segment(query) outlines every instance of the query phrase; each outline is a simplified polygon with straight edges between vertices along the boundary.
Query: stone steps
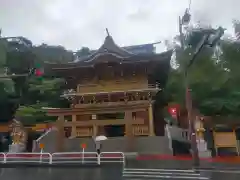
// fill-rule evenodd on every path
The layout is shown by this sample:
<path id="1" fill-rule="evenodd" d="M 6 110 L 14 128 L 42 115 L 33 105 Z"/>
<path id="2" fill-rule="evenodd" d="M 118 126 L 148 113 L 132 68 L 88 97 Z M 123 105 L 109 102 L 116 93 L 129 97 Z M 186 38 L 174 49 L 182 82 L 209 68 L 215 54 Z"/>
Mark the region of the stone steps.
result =
<path id="1" fill-rule="evenodd" d="M 169 146 L 169 141 L 167 137 L 165 136 L 155 136 L 151 137 L 147 136 L 149 137 L 135 137 L 131 138 L 123 137 L 118 137 L 110 138 L 104 141 L 102 141 L 102 151 L 109 152 L 133 152 L 151 154 L 168 154 L 168 155 L 172 154 L 172 150 Z M 64 144 L 65 144 L 65 148 L 64 148 L 66 152 L 76 152 L 81 151 L 81 144 L 86 144 L 86 148 L 85 151 L 88 152 L 95 152 L 95 144 L 93 139 L 91 138 L 74 138 L 70 139 L 66 138 Z M 50 132 L 44 137 L 40 140 L 40 143 L 43 143 L 45 147 L 44 150 L 46 152 L 55 152 L 57 134 L 57 130 L 53 130 Z M 35 152 L 39 152 L 41 150 L 38 148 L 36 148 Z"/>

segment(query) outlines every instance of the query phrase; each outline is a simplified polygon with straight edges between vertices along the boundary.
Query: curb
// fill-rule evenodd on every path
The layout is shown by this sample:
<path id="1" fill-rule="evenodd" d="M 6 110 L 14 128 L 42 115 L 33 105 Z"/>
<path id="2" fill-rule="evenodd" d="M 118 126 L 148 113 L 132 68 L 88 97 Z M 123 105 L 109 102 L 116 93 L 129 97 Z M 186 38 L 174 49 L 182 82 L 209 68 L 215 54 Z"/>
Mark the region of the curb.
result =
<path id="1" fill-rule="evenodd" d="M 138 154 L 136 158 L 138 160 L 184 160 L 189 161 L 194 159 L 190 156 L 179 156 L 156 154 Z M 240 166 L 240 157 L 209 157 L 205 158 L 200 158 L 201 161 L 212 162 L 226 163 L 239 164 Z"/>

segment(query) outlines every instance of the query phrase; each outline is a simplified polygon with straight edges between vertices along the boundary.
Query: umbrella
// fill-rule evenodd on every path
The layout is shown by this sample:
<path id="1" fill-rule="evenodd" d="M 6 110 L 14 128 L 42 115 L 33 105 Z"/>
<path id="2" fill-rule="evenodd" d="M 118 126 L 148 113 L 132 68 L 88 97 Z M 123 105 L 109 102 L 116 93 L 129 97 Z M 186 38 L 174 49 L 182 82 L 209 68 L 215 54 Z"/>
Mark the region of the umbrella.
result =
<path id="1" fill-rule="evenodd" d="M 95 141 L 102 141 L 107 140 L 107 137 L 102 135 L 101 136 L 97 136 L 95 139 Z"/>

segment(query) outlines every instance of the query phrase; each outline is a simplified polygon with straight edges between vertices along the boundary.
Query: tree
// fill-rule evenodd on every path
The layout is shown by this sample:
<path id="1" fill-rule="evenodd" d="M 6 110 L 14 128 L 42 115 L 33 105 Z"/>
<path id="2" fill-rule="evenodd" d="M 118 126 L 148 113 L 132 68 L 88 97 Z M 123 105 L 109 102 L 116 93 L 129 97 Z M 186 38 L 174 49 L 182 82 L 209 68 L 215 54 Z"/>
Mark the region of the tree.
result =
<path id="1" fill-rule="evenodd" d="M 43 63 L 43 62 L 58 63 L 63 63 L 70 62 L 74 60 L 74 56 L 72 51 L 69 51 L 64 48 L 65 47 L 59 46 L 52 46 L 45 44 L 43 44 L 39 46 L 34 46 L 33 49 L 33 53 L 36 55 L 37 61 Z"/>
<path id="2" fill-rule="evenodd" d="M 236 60 L 240 57 L 238 52 L 239 46 L 237 42 L 223 39 L 216 48 L 212 48 L 206 47 L 194 63 L 189 72 L 190 80 L 190 87 L 192 91 L 193 101 L 195 108 L 198 108 L 205 115 L 238 115 L 237 109 L 239 108 L 239 98 L 237 98 L 239 86 L 237 86 L 240 77 L 236 68 L 239 62 Z M 170 77 L 166 89 L 167 95 L 169 102 L 174 101 L 180 104 L 184 107 L 184 89 L 183 72 L 186 67 L 187 62 L 192 54 L 197 44 L 207 31 L 212 31 L 211 27 L 204 28 L 199 27 L 195 28 L 189 28 L 189 30 L 185 35 L 185 43 L 187 44 L 183 51 L 175 42 L 176 66 L 172 68 Z"/>
<path id="3" fill-rule="evenodd" d="M 82 47 L 81 49 L 76 52 L 76 54 L 75 54 L 78 59 L 79 59 L 86 56 L 90 55 L 91 53 L 90 49 L 87 47 Z"/>
<path id="4" fill-rule="evenodd" d="M 64 49 L 63 47 L 59 46 L 47 46 L 49 45 L 33 46 L 31 41 L 23 37 L 16 38 L 12 38 L 8 41 L 4 40 L 4 44 L 0 44 L 0 57 L 6 57 L 1 59 L 1 63 L 0 69 L 7 67 L 8 71 L 7 72 L 8 78 L 4 78 L 4 82 L 0 77 L 0 106 L 1 110 L 0 117 L 0 122 L 6 122 L 12 119 L 15 115 L 17 109 L 17 116 L 25 120 L 22 122 L 29 124 L 39 122 L 46 121 L 46 117 L 44 112 L 42 111 L 42 107 L 47 106 L 55 106 L 53 107 L 63 106 L 67 102 L 61 100 L 60 97 L 62 85 L 64 82 L 62 80 L 54 79 L 44 79 L 41 81 L 36 77 L 34 77 L 32 70 L 35 68 L 36 64 L 42 64 L 46 61 L 55 62 L 68 62 L 73 60 L 73 53 Z M 12 86 L 14 91 L 10 91 L 9 88 L 12 81 Z M 5 81 L 7 79 L 7 84 Z"/>

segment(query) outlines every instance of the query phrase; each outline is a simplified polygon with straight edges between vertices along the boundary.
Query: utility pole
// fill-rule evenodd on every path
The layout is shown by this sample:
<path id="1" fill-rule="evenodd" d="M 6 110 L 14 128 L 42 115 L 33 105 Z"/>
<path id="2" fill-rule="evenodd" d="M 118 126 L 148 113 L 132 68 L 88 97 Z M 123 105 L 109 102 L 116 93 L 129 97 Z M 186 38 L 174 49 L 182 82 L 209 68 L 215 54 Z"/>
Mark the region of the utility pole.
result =
<path id="1" fill-rule="evenodd" d="M 189 68 L 192 64 L 196 58 L 199 53 L 200 53 L 204 46 L 205 42 L 208 38 L 208 36 L 204 36 L 203 40 L 200 42 L 199 46 L 195 52 L 193 56 L 185 70 L 184 76 L 185 84 L 185 100 L 187 112 L 188 117 L 189 129 L 189 133 L 190 133 L 189 137 L 191 141 L 191 145 L 193 161 L 193 165 L 194 167 L 198 167 L 200 164 L 199 154 L 198 152 L 197 141 L 195 125 L 195 118 L 193 117 L 192 108 L 192 102 L 191 91 L 189 88 L 189 74 L 188 72 Z"/>
<path id="2" fill-rule="evenodd" d="M 196 138 L 195 125 L 194 119 L 192 113 L 192 106 L 191 91 L 190 93 L 188 78 L 189 80 L 188 71 L 188 65 L 186 69 L 185 68 L 184 76 L 185 94 L 185 101 L 188 118 L 189 128 L 190 135 L 189 137 L 191 140 L 191 145 L 193 161 L 193 166 L 195 167 L 199 166 L 200 163 L 199 158 L 197 145 Z M 183 26 L 184 24 L 188 24 L 190 21 L 191 16 L 189 13 L 189 9 L 186 9 L 186 10 L 183 16 L 181 18 L 180 15 L 178 20 L 179 24 L 179 30 L 181 47 L 182 51 L 184 51 L 185 45 L 184 41 Z"/>
<path id="3" fill-rule="evenodd" d="M 198 151 L 196 134 L 195 123 L 195 118 L 193 117 L 192 108 L 192 103 L 191 92 L 189 88 L 189 72 L 188 74 L 189 69 L 192 65 L 196 59 L 196 58 L 200 53 L 206 44 L 207 45 L 213 48 L 220 39 L 224 33 L 224 28 L 220 27 L 216 30 L 212 30 L 206 31 L 206 35 L 204 35 L 202 39 L 199 43 L 194 53 L 186 67 L 184 74 L 185 88 L 185 100 L 188 117 L 189 127 L 190 136 L 189 137 L 191 141 L 191 145 L 193 160 L 193 165 L 194 167 L 198 167 L 200 165 L 200 161 Z M 185 13 L 183 17 L 179 17 L 179 26 L 180 40 L 182 52 L 184 50 L 184 46 L 185 46 L 184 42 L 183 25 L 189 23 L 191 15 L 189 13 L 189 9 L 186 9 Z"/>

